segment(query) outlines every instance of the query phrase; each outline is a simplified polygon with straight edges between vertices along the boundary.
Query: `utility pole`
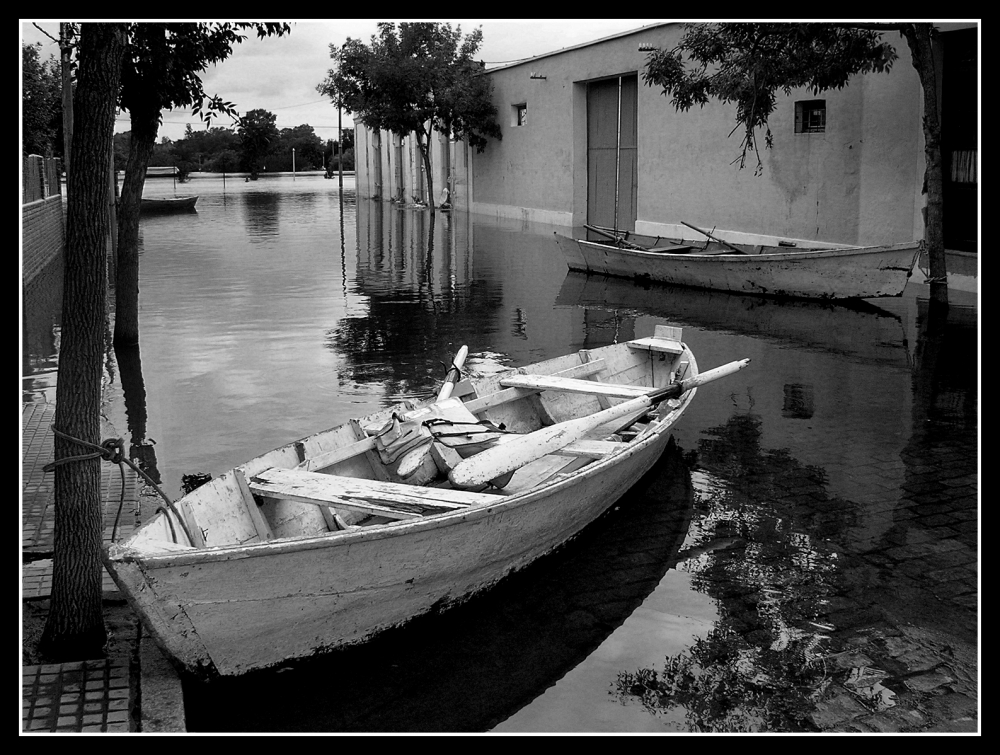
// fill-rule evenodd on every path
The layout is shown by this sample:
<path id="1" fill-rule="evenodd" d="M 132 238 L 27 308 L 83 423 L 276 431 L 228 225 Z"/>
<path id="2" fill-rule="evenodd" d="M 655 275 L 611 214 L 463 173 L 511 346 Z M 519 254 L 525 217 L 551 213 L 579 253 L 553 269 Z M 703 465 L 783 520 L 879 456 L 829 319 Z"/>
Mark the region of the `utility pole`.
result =
<path id="1" fill-rule="evenodd" d="M 73 105 L 71 67 L 71 48 L 69 38 L 70 23 L 62 22 L 60 26 L 60 41 L 61 63 L 63 124 L 64 132 L 63 163 L 67 187 L 70 171 L 70 160 L 73 126 Z"/>
<path id="2" fill-rule="evenodd" d="M 342 164 L 343 160 L 343 141 L 341 124 L 342 126 L 342 102 L 340 97 L 338 95 L 338 174 L 339 190 L 342 195 L 343 189 L 343 168 Z"/>

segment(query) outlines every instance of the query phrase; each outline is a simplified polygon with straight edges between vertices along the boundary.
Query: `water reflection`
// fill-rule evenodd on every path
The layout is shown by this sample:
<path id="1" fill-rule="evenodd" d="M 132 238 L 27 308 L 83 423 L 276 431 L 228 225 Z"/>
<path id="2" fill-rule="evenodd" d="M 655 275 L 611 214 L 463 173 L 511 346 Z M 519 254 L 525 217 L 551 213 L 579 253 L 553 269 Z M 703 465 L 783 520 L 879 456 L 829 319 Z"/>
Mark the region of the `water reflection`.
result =
<path id="1" fill-rule="evenodd" d="M 240 183 L 195 179 L 185 190 L 200 195 L 197 215 L 143 219 L 140 332 L 142 352 L 108 354 L 106 418 L 130 439 L 130 457 L 162 477 L 166 492 L 177 494 L 186 474 L 221 472 L 253 455 L 400 399 L 431 393 L 460 343 L 471 347 L 465 371 L 478 374 L 650 334 L 657 323 L 680 325 L 703 368 L 749 355 L 753 367 L 703 389 L 672 434 L 691 474 L 655 478 L 641 495 L 659 504 L 624 507 L 606 521 L 636 516 L 619 537 L 599 527 L 578 561 L 571 555 L 463 613 L 447 614 L 335 662 L 273 674 L 255 687 L 193 697 L 189 727 L 282 728 L 289 730 L 590 731 L 807 729 L 835 689 L 875 711 L 905 692 L 894 669 L 871 652 L 878 635 L 895 626 L 947 632 L 949 638 L 976 639 L 978 519 L 978 380 L 977 311 L 956 297 L 942 312 L 912 283 L 903 299 L 847 306 L 784 302 L 568 274 L 548 228 L 457 213 L 429 215 L 363 199 L 319 177 Z M 52 401 L 59 341 L 60 272 L 24 292 L 23 401 Z M 679 494 L 691 523 L 659 519 Z M 290 702 L 255 724 L 263 698 Z M 248 211 L 251 196 L 266 190 L 261 213 Z M 863 642 L 868 658 L 843 652 Z M 629 597 L 616 605 L 608 589 Z"/>
<path id="2" fill-rule="evenodd" d="M 491 331 L 504 292 L 493 279 L 475 277 L 468 216 L 464 216 L 466 234 L 456 232 L 450 216 L 442 213 L 438 221 L 428 214 L 405 211 L 387 203 L 362 202 L 358 207 L 358 225 L 363 229 L 354 271 L 355 291 L 367 297 L 368 307 L 356 316 L 346 317 L 327 333 L 327 346 L 346 357 L 340 380 L 360 383 L 385 382 L 389 398 L 397 399 L 427 396 L 440 381 L 446 368 L 440 344 L 445 343 L 454 351 L 472 335 Z M 407 354 L 418 358 L 386 361 L 386 354 Z"/>
<path id="3" fill-rule="evenodd" d="M 368 645 L 289 665 L 280 670 L 202 684 L 185 684 L 186 717 L 192 731 L 472 732 L 488 730 L 515 713 L 593 652 L 647 597 L 674 563 L 687 530 L 693 494 L 690 473 L 673 443 L 660 461 L 613 509 L 560 550 L 460 607 L 384 634 Z"/>
<path id="4" fill-rule="evenodd" d="M 900 315 L 866 301 L 835 303 L 801 300 L 784 301 L 765 297 L 744 296 L 715 291 L 664 285 L 657 285 L 592 275 L 571 271 L 566 275 L 556 305 L 582 307 L 589 311 L 617 312 L 627 320 L 628 314 L 665 317 L 680 325 L 691 325 L 721 333 L 727 333 L 761 339 L 777 345 L 821 351 L 872 364 L 906 365 L 908 356 L 907 336 Z"/>
<path id="5" fill-rule="evenodd" d="M 139 344 L 127 346 L 118 345 L 113 348 L 120 375 L 120 381 L 127 424 L 129 443 L 129 458 L 157 485 L 162 484 L 156 460 L 155 441 L 147 438 L 146 427 L 147 421 L 146 392 L 143 378 Z"/>
<path id="6" fill-rule="evenodd" d="M 918 298 L 919 334 L 912 377 L 912 433 L 898 454 L 905 468 L 898 484 L 884 484 L 880 461 L 853 464 L 858 484 L 838 495 L 829 489 L 831 463 L 803 464 L 790 448 L 769 448 L 762 444 L 765 419 L 751 411 L 734 413 L 724 424 L 704 430 L 691 456 L 720 482 L 698 501 L 691 528 L 693 545 L 707 552 L 681 567 L 694 573 L 696 588 L 715 599 L 721 616 L 713 629 L 684 652 L 667 656 L 662 666 L 621 670 L 614 686 L 622 705 L 639 705 L 658 718 L 682 710 L 687 730 L 698 732 L 817 731 L 823 709 L 842 690 L 872 713 L 893 708 L 903 687 L 895 653 L 872 641 L 902 623 L 943 630 L 960 642 L 975 643 L 977 501 L 976 450 L 975 313 L 959 306 L 950 324 L 948 308 Z M 802 394 L 801 386 L 786 386 L 783 418 L 806 419 L 801 395 L 794 396 L 795 411 L 787 411 L 789 394 Z M 897 679 L 855 650 L 860 647 L 896 666 Z M 840 386 L 848 397 L 856 389 L 846 382 Z M 968 362 L 956 370 L 955 360 Z"/>
<path id="7" fill-rule="evenodd" d="M 281 198 L 278 194 L 270 192 L 250 192 L 244 195 L 243 208 L 248 240 L 252 243 L 272 239 L 278 235 Z"/>
<path id="8" fill-rule="evenodd" d="M 697 732 L 806 731 L 804 720 L 812 708 L 811 697 L 821 691 L 826 675 L 824 666 L 815 662 L 822 654 L 830 627 L 824 624 L 825 607 L 839 591 L 840 574 L 837 552 L 811 519 L 835 510 L 850 518 L 850 505 L 829 498 L 823 468 L 802 465 L 786 450 L 761 447 L 761 417 L 741 412 L 719 427 L 709 429 L 697 450 L 698 465 L 726 483 L 697 502 L 689 547 L 699 554 L 681 567 L 693 574 L 695 588 L 716 599 L 721 616 L 708 636 L 696 639 L 690 650 L 667 658 L 661 670 L 646 668 L 620 673 L 615 686 L 621 701 L 636 700 L 656 716 L 681 706 L 689 730 Z M 785 490 L 796 490 L 793 498 L 781 494 Z"/>

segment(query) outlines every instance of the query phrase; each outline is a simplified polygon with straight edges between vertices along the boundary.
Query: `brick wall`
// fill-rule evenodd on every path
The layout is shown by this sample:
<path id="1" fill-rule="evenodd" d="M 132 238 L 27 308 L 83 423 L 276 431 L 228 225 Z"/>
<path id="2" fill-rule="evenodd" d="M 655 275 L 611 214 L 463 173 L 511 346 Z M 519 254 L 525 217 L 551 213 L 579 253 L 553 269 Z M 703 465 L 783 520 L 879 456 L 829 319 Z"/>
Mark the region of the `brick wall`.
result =
<path id="1" fill-rule="evenodd" d="M 54 258 L 62 252 L 64 243 L 63 197 L 57 193 L 56 195 L 22 205 L 22 236 L 21 245 L 22 285 L 26 284 Z"/>

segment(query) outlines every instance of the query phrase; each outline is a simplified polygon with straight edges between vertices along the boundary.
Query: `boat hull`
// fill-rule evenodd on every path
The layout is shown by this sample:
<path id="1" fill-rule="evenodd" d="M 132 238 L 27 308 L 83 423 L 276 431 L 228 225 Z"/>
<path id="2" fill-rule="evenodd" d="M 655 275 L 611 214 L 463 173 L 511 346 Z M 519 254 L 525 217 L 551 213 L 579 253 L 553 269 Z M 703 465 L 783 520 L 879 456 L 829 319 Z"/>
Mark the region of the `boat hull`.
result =
<path id="1" fill-rule="evenodd" d="M 241 534 L 242 543 L 196 548 L 163 540 L 157 549 L 148 547 L 166 527 L 162 513 L 125 542 L 106 547 L 104 564 L 163 651 L 181 671 L 200 677 L 237 675 L 358 643 L 416 617 L 456 605 L 566 543 L 609 508 L 653 466 L 668 445 L 670 429 L 696 395 L 694 387 L 672 402 L 633 440 L 575 470 L 572 466 L 541 483 L 481 504 L 374 526 L 351 526 L 341 530 L 252 542 Z M 240 486 L 271 468 L 291 468 L 302 461 L 303 449 L 335 446 L 330 439 L 347 437 L 355 421 L 272 451 L 224 474 L 176 503 L 184 516 L 210 498 L 238 500 Z M 218 506 L 227 520 L 199 518 L 197 526 L 210 544 L 215 532 L 234 531 L 233 520 L 239 507 Z M 693 354 L 683 346 L 687 375 L 698 375 Z M 503 373 L 487 378 L 492 396 L 499 387 Z M 634 370 L 649 374 L 648 361 L 637 364 Z M 622 343 L 605 349 L 629 350 Z M 383 420 L 391 409 L 372 416 Z"/>
<path id="2" fill-rule="evenodd" d="M 381 532 L 335 534 L 296 542 L 220 549 L 209 557 L 158 557 L 141 563 L 122 561 L 115 565 L 116 578 L 156 587 L 140 611 L 159 620 L 152 628 L 158 644 L 189 671 L 202 675 L 235 675 L 360 642 L 422 614 L 455 605 L 565 543 L 606 510 L 656 462 L 670 437 L 665 433 L 623 462 L 600 474 L 587 474 L 547 492 L 541 500 L 525 499 L 432 520 L 391 525 Z"/>
<path id="3" fill-rule="evenodd" d="M 892 297 L 901 295 L 914 268 L 919 252 L 919 242 L 882 246 L 735 254 L 670 253 L 618 247 L 614 245 L 565 237 L 556 233 L 557 242 L 570 268 L 597 274 L 643 279 L 676 285 L 748 294 L 818 299 L 839 299 Z"/>
<path id="4" fill-rule="evenodd" d="M 140 202 L 140 208 L 142 212 L 166 212 L 189 211 L 194 210 L 199 196 L 186 196 L 188 197 L 166 198 L 142 198 Z"/>

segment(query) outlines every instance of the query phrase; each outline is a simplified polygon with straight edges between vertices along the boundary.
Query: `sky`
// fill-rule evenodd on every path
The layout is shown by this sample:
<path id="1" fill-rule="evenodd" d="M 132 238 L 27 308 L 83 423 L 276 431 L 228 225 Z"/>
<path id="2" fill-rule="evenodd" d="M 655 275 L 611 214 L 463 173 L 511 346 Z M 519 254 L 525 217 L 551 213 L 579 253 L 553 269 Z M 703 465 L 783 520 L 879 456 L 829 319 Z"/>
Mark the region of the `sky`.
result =
<path id="1" fill-rule="evenodd" d="M 202 76 L 206 93 L 234 103 L 241 113 L 261 108 L 274 114 L 279 129 L 309 124 L 323 141 L 337 138 L 338 109 L 315 89 L 325 78 L 330 67 L 329 44 L 342 45 L 348 37 L 368 43 L 377 30 L 377 21 L 397 19 L 291 20 L 291 33 L 283 37 L 260 40 L 251 31 L 246 41 L 235 46 L 231 58 L 206 70 Z M 467 34 L 480 25 L 483 30 L 483 43 L 477 58 L 487 62 L 487 68 L 585 43 L 662 21 L 647 19 L 427 19 L 449 23 Z M 59 58 L 58 45 L 36 28 L 35 24 L 57 39 L 59 20 L 21 19 L 21 40 L 27 43 L 42 42 L 41 59 Z M 200 119 L 187 111 L 164 111 L 159 136 L 177 140 L 183 138 L 188 124 L 195 130 L 206 128 Z M 116 132 L 129 131 L 128 113 L 120 114 L 116 122 Z M 213 121 L 213 126 L 231 127 L 232 123 L 227 117 Z M 345 129 L 353 124 L 346 114 L 342 119 Z"/>

